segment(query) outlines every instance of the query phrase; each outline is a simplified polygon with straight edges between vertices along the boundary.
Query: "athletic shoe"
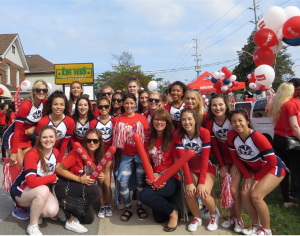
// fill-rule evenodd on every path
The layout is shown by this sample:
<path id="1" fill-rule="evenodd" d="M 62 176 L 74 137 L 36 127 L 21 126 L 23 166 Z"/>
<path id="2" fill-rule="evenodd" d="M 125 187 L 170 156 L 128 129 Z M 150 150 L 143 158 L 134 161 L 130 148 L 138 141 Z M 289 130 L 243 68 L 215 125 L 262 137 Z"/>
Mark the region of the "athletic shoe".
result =
<path id="1" fill-rule="evenodd" d="M 239 219 L 234 219 L 235 223 L 234 232 L 239 233 L 241 233 L 244 228 L 244 224 L 243 220 Z"/>
<path id="2" fill-rule="evenodd" d="M 230 214 L 230 218 L 222 223 L 221 226 L 226 229 L 230 227 L 235 224 L 235 220 L 233 216 L 231 215 Z"/>
<path id="3" fill-rule="evenodd" d="M 117 207 L 119 210 L 123 210 L 125 208 L 123 203 L 121 202 L 119 203 L 117 203 Z"/>
<path id="4" fill-rule="evenodd" d="M 243 229 L 241 232 L 246 235 L 249 235 L 256 234 L 258 230 L 263 226 L 259 225 L 253 224 L 255 225 L 253 225 L 247 229 Z"/>
<path id="5" fill-rule="evenodd" d="M 210 219 L 210 213 L 208 209 L 203 205 L 200 211 L 200 215 L 202 219 Z"/>
<path id="6" fill-rule="evenodd" d="M 16 208 L 16 206 L 12 212 L 12 216 L 13 216 L 18 219 L 21 220 L 27 220 L 29 219 L 29 215 L 28 212 L 26 212 L 24 208 Z"/>
<path id="7" fill-rule="evenodd" d="M 105 216 L 107 217 L 111 217 L 112 215 L 112 211 L 110 206 L 106 206 L 105 209 Z"/>
<path id="8" fill-rule="evenodd" d="M 82 225 L 80 223 L 78 219 L 74 219 L 72 222 L 66 221 L 65 228 L 68 230 L 78 233 L 84 233 L 88 232 L 88 229 L 86 228 Z"/>
<path id="9" fill-rule="evenodd" d="M 98 215 L 99 218 L 102 219 L 105 217 L 105 207 L 100 207 L 100 209 Z"/>
<path id="10" fill-rule="evenodd" d="M 272 235 L 272 231 L 270 230 L 265 229 L 261 227 L 256 233 L 255 235 Z"/>
<path id="11" fill-rule="evenodd" d="M 191 233 L 192 232 L 196 231 L 198 227 L 202 225 L 202 219 L 200 218 L 194 217 L 194 219 L 190 222 L 192 223 L 188 225 L 188 229 Z"/>
<path id="12" fill-rule="evenodd" d="M 40 231 L 38 225 L 36 224 L 32 226 L 28 225 L 27 230 L 28 231 L 26 231 L 28 235 L 43 235 Z"/>
<path id="13" fill-rule="evenodd" d="M 210 214 L 210 222 L 208 226 L 207 227 L 208 230 L 210 231 L 214 231 L 218 229 L 219 216 L 220 218 L 219 214 L 214 214 L 216 215 Z"/>

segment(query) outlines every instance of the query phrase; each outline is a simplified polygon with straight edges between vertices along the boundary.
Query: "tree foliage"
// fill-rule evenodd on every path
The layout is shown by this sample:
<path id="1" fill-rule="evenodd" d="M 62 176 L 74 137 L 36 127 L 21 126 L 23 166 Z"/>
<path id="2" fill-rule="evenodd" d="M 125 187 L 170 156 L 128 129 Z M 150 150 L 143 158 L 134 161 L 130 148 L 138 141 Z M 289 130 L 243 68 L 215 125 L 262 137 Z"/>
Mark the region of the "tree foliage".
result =
<path id="1" fill-rule="evenodd" d="M 242 51 L 246 51 L 239 55 L 239 65 L 233 70 L 233 74 L 237 76 L 238 81 L 246 82 L 246 89 L 250 91 L 249 86 L 247 75 L 252 73 L 257 67 L 254 62 L 252 57 L 247 53 L 249 53 L 253 55 L 255 51 L 258 47 L 254 44 L 253 37 L 255 32 L 254 30 L 247 40 L 247 44 L 242 48 Z M 275 68 L 275 72 L 276 76 L 273 83 L 273 87 L 276 91 L 281 83 L 295 76 L 294 72 L 292 69 L 293 63 L 291 59 L 291 55 L 287 52 L 287 48 L 288 47 L 284 46 L 277 55 Z M 274 69 L 274 64 L 272 66 Z"/>

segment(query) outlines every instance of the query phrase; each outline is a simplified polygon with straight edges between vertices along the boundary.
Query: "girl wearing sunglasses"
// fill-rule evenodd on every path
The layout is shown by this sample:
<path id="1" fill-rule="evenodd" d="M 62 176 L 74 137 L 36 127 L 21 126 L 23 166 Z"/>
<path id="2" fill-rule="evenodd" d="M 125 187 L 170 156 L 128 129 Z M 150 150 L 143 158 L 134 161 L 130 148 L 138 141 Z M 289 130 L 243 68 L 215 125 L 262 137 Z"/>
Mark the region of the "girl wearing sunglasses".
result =
<path id="1" fill-rule="evenodd" d="M 216 94 L 211 97 L 210 102 L 208 106 L 208 114 L 207 118 L 206 127 L 210 132 L 211 138 L 211 145 L 215 155 L 218 161 L 220 170 L 219 172 L 221 185 L 226 174 L 231 174 L 232 178 L 231 185 L 231 189 L 234 200 L 233 206 L 229 209 L 231 214 L 229 219 L 222 223 L 222 228 L 228 228 L 234 225 L 234 231 L 239 234 L 244 228 L 244 224 L 241 215 L 241 197 L 239 192 L 239 188 L 242 178 L 242 174 L 234 163 L 232 158 L 228 147 L 227 138 L 228 132 L 232 130 L 232 127 L 229 120 L 230 110 L 231 110 L 229 105 L 222 94 Z"/>
<path id="2" fill-rule="evenodd" d="M 113 95 L 111 102 L 111 104 L 110 115 L 114 118 L 119 116 L 125 111 L 123 105 L 123 92 L 115 92 Z"/>
<path id="3" fill-rule="evenodd" d="M 162 102 L 161 95 L 156 91 L 151 91 L 148 96 L 148 100 L 149 112 L 144 114 L 145 118 L 146 117 L 149 124 L 150 126 L 151 118 L 152 116 L 157 109 L 163 108 L 162 106 Z"/>
<path id="4" fill-rule="evenodd" d="M 98 129 L 101 133 L 104 145 L 105 151 L 106 152 L 112 144 L 113 133 L 112 128 L 113 125 L 111 116 L 109 115 L 110 107 L 110 101 L 107 97 L 102 97 L 98 100 L 97 107 L 100 113 L 100 116 L 92 121 L 90 125 L 90 129 L 94 129 L 94 128 Z M 98 183 L 101 190 L 102 194 L 100 198 L 100 210 L 98 214 L 98 218 L 111 217 L 112 215 L 112 211 L 110 206 L 111 202 L 112 195 L 111 184 L 111 168 L 106 168 L 103 172 L 105 175 L 105 181 L 102 183 Z M 106 201 L 106 205 L 104 204 L 104 200 Z"/>
<path id="5" fill-rule="evenodd" d="M 210 212 L 210 222 L 207 228 L 210 232 L 218 229 L 219 213 L 216 207 L 215 201 L 211 194 L 212 189 L 217 175 L 217 169 L 216 167 L 209 158 L 210 151 L 211 147 L 209 131 L 206 129 L 200 126 L 196 113 L 193 109 L 186 108 L 181 112 L 179 129 L 174 132 L 174 140 L 177 153 L 177 156 L 182 157 L 187 150 L 191 149 L 195 150 L 195 156 L 191 159 L 183 166 L 186 188 L 186 199 L 187 205 L 194 217 L 191 223 L 188 227 L 188 230 L 192 232 L 196 231 L 198 227 L 202 225 L 202 221 L 199 209 L 199 205 L 196 196 L 199 196 L 204 205 L 207 207 Z"/>
<path id="6" fill-rule="evenodd" d="M 187 89 L 186 85 L 179 81 L 176 81 L 169 87 L 169 91 L 173 99 L 171 103 L 166 105 L 165 108 L 170 114 L 172 119 L 175 130 L 179 129 L 180 117 L 181 110 L 183 110 L 185 105 L 183 101 L 183 96 L 185 93 Z"/>
<path id="7" fill-rule="evenodd" d="M 70 141 L 70 145 L 73 149 L 73 146 L 74 142 L 78 142 L 82 144 L 84 142 L 84 138 L 86 133 L 89 129 L 91 121 L 95 118 L 92 112 L 92 108 L 89 99 L 85 97 L 81 97 L 77 99 L 75 108 L 75 112 L 72 117 L 74 121 L 75 125 L 74 133 L 73 134 Z"/>
<path id="8" fill-rule="evenodd" d="M 111 102 L 112 98 L 113 94 L 114 94 L 114 90 L 109 86 L 105 86 L 101 89 L 100 93 L 100 97 L 105 97 L 109 99 Z M 95 118 L 99 117 L 100 114 L 98 108 L 96 107 L 94 111 L 94 116 Z"/>
<path id="9" fill-rule="evenodd" d="M 235 164 L 243 174 L 244 178 L 241 192 L 243 203 L 247 212 L 251 219 L 252 225 L 250 228 L 241 230 L 243 234 L 271 235 L 269 210 L 267 205 L 264 200 L 265 196 L 267 195 L 277 187 L 283 179 L 287 171 L 289 172 L 282 160 L 274 154 L 274 150 L 266 137 L 262 134 L 252 129 L 247 111 L 243 109 L 233 110 L 229 117 L 233 130 L 230 131 L 227 136 L 228 145 L 232 157 Z M 262 224 L 260 226 L 260 219 Z"/>
<path id="10" fill-rule="evenodd" d="M 140 91 L 139 92 L 138 109 L 137 113 L 141 114 L 143 115 L 147 113 L 149 108 L 148 107 L 148 91 L 146 90 L 142 90 Z"/>
<path id="11" fill-rule="evenodd" d="M 70 84 L 70 88 L 69 103 L 69 114 L 73 115 L 75 111 L 75 106 L 78 98 L 83 96 L 83 85 L 78 81 L 74 81 Z"/>
<path id="12" fill-rule="evenodd" d="M 40 131 L 43 126 L 51 126 L 55 128 L 57 132 L 57 138 L 55 146 L 60 152 L 56 162 L 58 166 L 61 162 L 67 149 L 69 142 L 74 130 L 74 121 L 69 115 L 68 102 L 66 97 L 62 91 L 55 90 L 49 97 L 44 106 L 43 111 L 43 117 L 38 123 L 36 133 L 38 138 Z"/>
<path id="13" fill-rule="evenodd" d="M 120 166 L 116 173 L 117 179 L 119 183 L 116 186 L 116 195 L 120 194 L 125 205 L 126 210 L 121 216 L 121 221 L 127 221 L 131 218 L 133 214 L 131 208 L 130 196 L 129 189 L 129 183 L 136 183 L 137 195 L 137 213 L 140 218 L 146 218 L 148 215 L 142 207 L 139 195 L 143 188 L 143 183 L 145 179 L 145 171 L 133 139 L 133 133 L 139 133 L 143 143 L 145 139 L 146 132 L 149 128 L 148 122 L 144 116 L 140 114 L 133 112 L 136 105 L 136 97 L 132 94 L 125 94 L 123 98 L 123 104 L 126 113 L 124 113 L 114 119 L 114 136 L 113 145 L 117 147 L 122 149 L 122 154 Z M 133 175 L 134 171 L 133 171 L 135 167 L 136 175 Z"/>
<path id="14" fill-rule="evenodd" d="M 59 177 L 58 184 L 53 187 L 58 201 L 65 198 L 65 190 L 68 186 L 68 195 L 74 198 L 82 198 L 83 189 L 84 189 L 86 204 L 85 214 L 81 216 L 69 211 L 64 210 L 67 219 L 65 226 L 66 229 L 77 233 L 85 233 L 89 230 L 81 224 L 91 224 L 94 220 L 94 211 L 92 205 L 100 198 L 100 191 L 97 185 L 93 185 L 95 180 L 90 179 L 90 173 L 83 171 L 87 169 L 82 157 L 78 154 L 77 150 L 72 150 L 62 161 L 57 170 Z M 84 142 L 82 146 L 97 166 L 104 156 L 104 144 L 102 140 L 101 132 L 97 129 L 91 129 L 86 133 Z M 105 180 L 105 176 L 102 172 L 98 177 L 99 182 L 103 182 Z"/>

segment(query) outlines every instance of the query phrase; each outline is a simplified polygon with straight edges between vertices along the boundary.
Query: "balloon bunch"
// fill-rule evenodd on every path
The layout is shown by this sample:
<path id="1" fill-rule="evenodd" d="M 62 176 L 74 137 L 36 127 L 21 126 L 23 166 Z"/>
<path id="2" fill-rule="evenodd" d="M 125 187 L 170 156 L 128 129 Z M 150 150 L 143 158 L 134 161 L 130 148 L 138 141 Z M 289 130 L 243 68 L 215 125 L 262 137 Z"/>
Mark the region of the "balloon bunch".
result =
<path id="1" fill-rule="evenodd" d="M 232 91 L 232 87 L 237 87 L 239 84 L 237 80 L 236 82 L 237 77 L 234 75 L 232 75 L 232 72 L 228 70 L 228 68 L 224 66 L 220 72 L 217 72 L 217 71 L 213 73 L 213 77 L 211 79 L 212 84 L 213 82 L 213 86 L 216 90 L 216 93 L 231 93 Z"/>
<path id="2" fill-rule="evenodd" d="M 206 95 L 202 95 L 203 103 L 204 104 L 208 104 L 209 100 L 210 99 L 206 98 Z"/>
<path id="3" fill-rule="evenodd" d="M 270 66 L 266 65 L 262 65 L 258 67 L 257 67 L 252 73 L 247 76 L 249 84 L 249 88 L 253 89 L 255 90 L 255 94 L 259 95 L 260 94 L 268 89 L 270 89 L 275 78 L 275 73 L 274 69 Z"/>

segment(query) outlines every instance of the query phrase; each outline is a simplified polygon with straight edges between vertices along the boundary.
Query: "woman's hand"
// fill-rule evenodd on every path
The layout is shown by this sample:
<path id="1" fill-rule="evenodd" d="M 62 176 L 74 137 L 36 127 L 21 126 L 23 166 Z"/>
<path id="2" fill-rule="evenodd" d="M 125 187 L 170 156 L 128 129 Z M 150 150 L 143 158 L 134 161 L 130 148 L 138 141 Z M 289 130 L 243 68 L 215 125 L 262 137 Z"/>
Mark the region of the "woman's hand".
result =
<path id="1" fill-rule="evenodd" d="M 253 179 L 253 182 L 251 187 L 251 191 L 253 191 L 258 182 L 259 181 L 257 181 Z"/>
<path id="2" fill-rule="evenodd" d="M 98 181 L 102 184 L 105 180 L 106 179 L 106 175 L 102 172 L 101 172 L 98 177 Z"/>
<path id="3" fill-rule="evenodd" d="M 198 184 L 197 189 L 197 194 L 201 199 L 206 198 L 210 195 L 209 194 L 206 189 L 205 185 L 201 184 Z"/>
<path id="4" fill-rule="evenodd" d="M 239 171 L 238 167 L 234 164 L 233 164 L 230 170 L 230 172 L 232 176 L 232 178 L 236 178 L 235 177 Z"/>
<path id="5" fill-rule="evenodd" d="M 227 168 L 225 167 L 227 166 L 223 166 L 220 170 L 219 173 L 221 178 L 222 176 L 222 178 L 225 177 L 228 172 Z"/>
<path id="6" fill-rule="evenodd" d="M 31 127 L 26 130 L 25 131 L 25 135 L 29 135 L 29 136 L 33 134 L 35 130 L 36 127 L 34 126 L 32 127 Z"/>
<path id="7" fill-rule="evenodd" d="M 53 184 L 57 183 L 58 179 L 57 175 L 56 178 L 56 180 L 52 182 Z"/>
<path id="8" fill-rule="evenodd" d="M 159 189 L 163 188 L 166 184 L 166 183 L 165 181 L 162 185 L 158 186 L 158 190 Z M 158 180 L 161 176 L 160 174 L 159 176 L 155 178 L 154 182 Z"/>
<path id="9" fill-rule="evenodd" d="M 90 176 L 87 176 L 85 173 L 84 175 L 80 177 L 80 183 L 88 185 L 92 185 L 93 184 L 95 180 L 91 179 L 90 180 Z"/>
<path id="10" fill-rule="evenodd" d="M 196 186 L 195 188 L 194 184 L 190 184 L 186 186 L 186 193 L 188 197 L 193 198 L 195 196 L 196 190 Z"/>
<path id="11" fill-rule="evenodd" d="M 244 180 L 245 186 L 245 190 L 247 190 L 247 191 L 251 189 L 253 182 L 253 178 L 248 178 L 250 179 L 246 179 Z"/>
<path id="12" fill-rule="evenodd" d="M 10 160 L 9 165 L 12 166 L 15 164 L 16 164 L 17 157 L 17 153 L 14 153 L 10 156 Z"/>

